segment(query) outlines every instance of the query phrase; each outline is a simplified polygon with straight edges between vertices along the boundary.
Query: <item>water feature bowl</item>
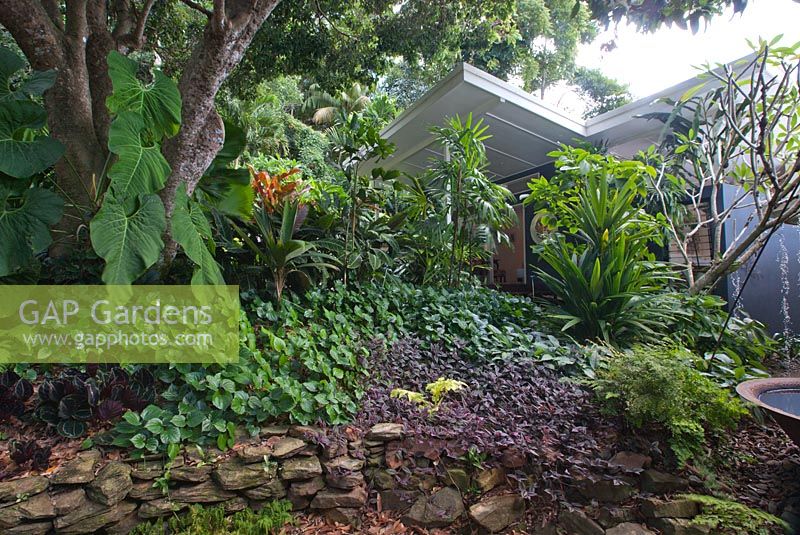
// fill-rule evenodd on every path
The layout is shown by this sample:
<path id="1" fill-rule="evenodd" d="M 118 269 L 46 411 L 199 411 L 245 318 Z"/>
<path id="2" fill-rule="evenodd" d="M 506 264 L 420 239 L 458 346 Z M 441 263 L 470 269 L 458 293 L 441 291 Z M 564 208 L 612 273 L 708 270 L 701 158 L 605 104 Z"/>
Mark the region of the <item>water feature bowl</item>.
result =
<path id="1" fill-rule="evenodd" d="M 737 393 L 746 400 L 760 407 L 769 413 L 795 443 L 800 447 L 800 378 L 770 378 L 746 381 L 737 386 Z"/>

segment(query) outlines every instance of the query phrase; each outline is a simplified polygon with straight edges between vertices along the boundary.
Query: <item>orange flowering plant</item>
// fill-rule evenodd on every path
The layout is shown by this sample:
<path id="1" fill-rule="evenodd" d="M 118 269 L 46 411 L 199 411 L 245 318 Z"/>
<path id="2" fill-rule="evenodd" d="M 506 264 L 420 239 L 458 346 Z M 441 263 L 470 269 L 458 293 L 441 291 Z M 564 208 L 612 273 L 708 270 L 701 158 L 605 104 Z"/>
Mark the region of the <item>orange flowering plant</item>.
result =
<path id="1" fill-rule="evenodd" d="M 286 200 L 291 200 L 299 196 L 300 188 L 302 181 L 300 177 L 301 171 L 297 166 L 286 171 L 271 175 L 266 171 L 256 171 L 252 166 L 248 165 L 252 178 L 252 186 L 257 195 L 257 201 L 267 213 L 273 213 L 281 207 Z"/>
<path id="2" fill-rule="evenodd" d="M 309 286 L 313 274 L 324 276 L 330 270 L 338 270 L 334 257 L 318 249 L 314 243 L 294 238 L 295 234 L 304 222 L 308 209 L 303 200 L 307 191 L 300 177 L 301 170 L 296 167 L 271 175 L 265 171 L 256 172 L 253 167 L 249 166 L 252 177 L 252 187 L 256 194 L 256 209 L 253 213 L 253 224 L 242 228 L 234 223 L 233 227 L 243 242 L 255 256 L 257 262 L 263 265 L 270 274 L 279 302 L 287 285 L 292 279 L 304 286 Z"/>

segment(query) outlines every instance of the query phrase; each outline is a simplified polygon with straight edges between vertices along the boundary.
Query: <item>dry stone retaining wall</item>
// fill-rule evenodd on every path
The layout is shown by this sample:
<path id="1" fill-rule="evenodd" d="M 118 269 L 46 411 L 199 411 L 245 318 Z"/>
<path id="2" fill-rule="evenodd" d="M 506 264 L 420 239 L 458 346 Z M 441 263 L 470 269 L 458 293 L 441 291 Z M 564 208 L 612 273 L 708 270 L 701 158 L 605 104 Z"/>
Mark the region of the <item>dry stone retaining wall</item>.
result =
<path id="1" fill-rule="evenodd" d="M 522 520 L 526 503 L 507 486 L 506 468 L 519 468 L 519 458 L 510 455 L 497 466 L 481 468 L 442 462 L 435 450 L 414 451 L 400 424 L 378 424 L 364 434 L 350 427 L 330 435 L 305 426 L 275 426 L 263 428 L 259 438 L 212 460 L 189 456 L 179 457 L 168 470 L 169 493 L 165 494 L 152 484 L 166 473 L 160 461 L 103 461 L 98 450 L 83 451 L 47 476 L 34 475 L 0 483 L 0 533 L 34 535 L 95 533 L 124 534 L 139 522 L 174 514 L 194 504 L 221 505 L 230 513 L 249 507 L 256 509 L 273 500 L 287 498 L 296 510 L 312 510 L 326 515 L 332 521 L 358 525 L 361 511 L 368 505 L 401 512 L 406 524 L 429 528 L 445 527 L 466 516 L 484 532 L 498 532 Z M 625 475 L 578 482 L 572 491 L 571 502 L 583 502 L 586 506 L 576 509 L 564 508 L 557 523 L 539 527 L 537 533 L 565 533 L 583 535 L 645 535 L 655 533 L 691 535 L 706 533 L 690 525 L 690 519 L 698 513 L 697 506 L 684 500 L 665 501 L 651 496 L 686 490 L 688 483 L 678 477 L 647 469 L 648 457 L 624 452 L 611 459 L 609 466 L 624 470 Z M 464 505 L 467 494 L 471 505 Z"/>

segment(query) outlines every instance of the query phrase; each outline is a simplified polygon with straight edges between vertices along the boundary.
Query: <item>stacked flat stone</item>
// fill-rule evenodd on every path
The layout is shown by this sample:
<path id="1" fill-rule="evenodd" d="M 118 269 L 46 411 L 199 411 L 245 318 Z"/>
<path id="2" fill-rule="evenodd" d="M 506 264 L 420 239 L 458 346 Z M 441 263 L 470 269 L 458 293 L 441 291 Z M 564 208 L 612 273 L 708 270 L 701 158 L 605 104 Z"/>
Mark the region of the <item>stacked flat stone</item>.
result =
<path id="1" fill-rule="evenodd" d="M 94 533 L 101 530 L 112 535 L 128 533 L 139 522 L 175 514 L 194 504 L 221 505 L 228 514 L 248 508 L 258 510 L 273 499 L 289 499 L 295 511 L 323 513 L 330 521 L 358 526 L 363 512 L 370 505 L 400 513 L 405 524 L 427 528 L 444 528 L 456 522 L 472 522 L 485 532 L 499 532 L 520 523 L 525 514 L 525 503 L 508 482 L 508 475 L 526 461 L 518 451 L 505 454 L 485 466 L 472 466 L 465 462 L 441 458 L 435 438 L 410 436 L 401 423 L 380 423 L 365 431 L 349 427 L 325 431 L 306 426 L 271 426 L 263 428 L 258 437 L 224 453 L 219 451 L 202 459 L 179 455 L 167 470 L 160 461 L 103 461 L 98 450 L 83 451 L 47 476 L 33 475 L 0 483 L 0 534 L 33 535 Z M 669 496 L 688 490 L 688 480 L 651 469 L 649 457 L 622 451 L 608 461 L 608 472 L 574 483 L 572 501 L 586 506 L 563 508 L 557 525 L 568 533 L 599 535 L 648 535 L 657 532 L 678 535 L 696 535 L 708 532 L 690 522 L 700 511 L 696 503 Z M 168 482 L 169 492 L 165 495 L 155 481 Z M 555 533 L 555 523 L 538 533 Z"/>

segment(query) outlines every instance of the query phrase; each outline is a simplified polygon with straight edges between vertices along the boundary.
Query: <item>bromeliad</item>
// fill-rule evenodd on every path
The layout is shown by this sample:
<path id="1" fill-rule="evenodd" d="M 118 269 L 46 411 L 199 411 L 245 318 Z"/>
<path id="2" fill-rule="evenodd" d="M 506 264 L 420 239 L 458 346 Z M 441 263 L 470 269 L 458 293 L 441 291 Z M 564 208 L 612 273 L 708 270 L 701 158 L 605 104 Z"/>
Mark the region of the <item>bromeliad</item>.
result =
<path id="1" fill-rule="evenodd" d="M 300 169 L 296 167 L 284 172 L 272 175 L 265 171 L 256 171 L 253 167 L 248 165 L 252 178 L 252 186 L 257 195 L 264 210 L 268 213 L 274 213 L 287 200 L 296 193 L 299 192 L 299 187 L 302 183 L 300 177 L 288 180 L 291 177 L 301 173 Z"/>

